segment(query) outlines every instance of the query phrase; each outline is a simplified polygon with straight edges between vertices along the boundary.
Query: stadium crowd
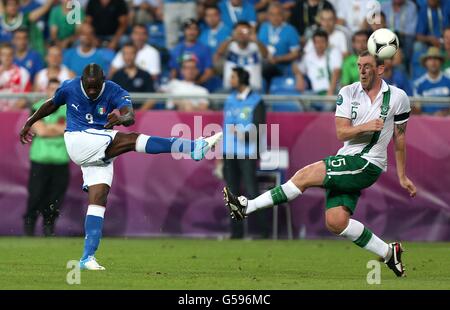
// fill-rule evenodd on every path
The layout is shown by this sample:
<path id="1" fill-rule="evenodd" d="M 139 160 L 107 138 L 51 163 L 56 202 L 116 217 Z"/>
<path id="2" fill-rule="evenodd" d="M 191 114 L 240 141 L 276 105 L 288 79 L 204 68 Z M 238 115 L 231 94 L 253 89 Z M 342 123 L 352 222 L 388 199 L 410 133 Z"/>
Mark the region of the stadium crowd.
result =
<path id="1" fill-rule="evenodd" d="M 408 95 L 448 97 L 450 93 L 450 1 L 435 0 L 192 0 L 1 0 L 0 5 L 0 93 L 46 92 L 48 81 L 56 78 L 61 82 L 81 73 L 86 64 L 93 62 L 101 65 L 108 77 L 130 92 L 165 92 L 171 94 L 204 95 L 209 93 L 226 92 L 230 89 L 230 76 L 234 67 L 241 66 L 249 72 L 251 87 L 263 93 L 292 95 L 299 94 L 335 95 L 342 86 L 358 81 L 357 54 L 367 48 L 367 39 L 375 29 L 387 27 L 396 32 L 400 40 L 400 49 L 395 58 L 386 62 L 385 80 L 404 89 Z M 208 109 L 208 100 L 187 100 L 173 101 L 161 105 L 150 100 L 139 105 L 141 109 L 167 108 L 191 111 Z M 448 116 L 449 110 L 446 105 L 433 104 L 421 106 L 417 104 L 414 112 Z M 0 99 L 0 111 L 22 109 L 32 104 L 18 99 Z M 382 14 L 371 14 L 377 11 L 378 3 Z M 315 110 L 322 110 L 325 106 L 317 105 Z"/>

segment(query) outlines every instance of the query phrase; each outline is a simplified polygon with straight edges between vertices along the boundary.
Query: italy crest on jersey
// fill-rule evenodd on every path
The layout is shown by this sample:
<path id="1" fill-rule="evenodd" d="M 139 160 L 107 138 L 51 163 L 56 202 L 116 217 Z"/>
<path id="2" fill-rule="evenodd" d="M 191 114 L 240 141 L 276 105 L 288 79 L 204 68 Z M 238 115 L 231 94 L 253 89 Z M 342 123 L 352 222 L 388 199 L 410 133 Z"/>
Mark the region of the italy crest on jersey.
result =
<path id="1" fill-rule="evenodd" d="M 104 107 L 98 107 L 98 114 L 100 115 L 104 115 L 106 112 L 106 108 Z"/>

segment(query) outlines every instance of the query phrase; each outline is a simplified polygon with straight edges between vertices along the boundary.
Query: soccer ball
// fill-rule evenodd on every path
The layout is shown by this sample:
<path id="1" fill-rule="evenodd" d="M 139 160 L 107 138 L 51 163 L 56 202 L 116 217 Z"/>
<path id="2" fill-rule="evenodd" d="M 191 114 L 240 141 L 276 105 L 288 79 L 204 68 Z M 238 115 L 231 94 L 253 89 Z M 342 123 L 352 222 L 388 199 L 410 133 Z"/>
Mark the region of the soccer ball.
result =
<path id="1" fill-rule="evenodd" d="M 373 55 L 375 55 L 382 59 L 386 59 L 391 58 L 395 55 L 399 47 L 399 42 L 398 38 L 396 34 L 390 30 L 385 28 L 382 28 L 377 30 L 372 34 L 368 40 L 368 51 Z"/>

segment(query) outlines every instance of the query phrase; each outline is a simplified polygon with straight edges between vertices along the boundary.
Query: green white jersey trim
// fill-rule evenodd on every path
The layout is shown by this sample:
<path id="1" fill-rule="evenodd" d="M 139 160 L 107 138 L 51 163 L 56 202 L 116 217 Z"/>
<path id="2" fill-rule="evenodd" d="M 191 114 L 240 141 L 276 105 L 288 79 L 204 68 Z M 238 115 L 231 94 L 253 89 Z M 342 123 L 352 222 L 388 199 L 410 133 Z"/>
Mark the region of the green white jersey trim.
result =
<path id="1" fill-rule="evenodd" d="M 359 155 L 386 172 L 387 168 L 387 147 L 394 133 L 394 124 L 400 124 L 408 121 L 410 109 L 411 111 L 409 98 L 404 91 L 383 81 L 382 82 L 382 87 L 373 104 L 359 82 L 343 87 L 339 93 L 336 105 L 336 111 L 335 116 L 350 119 L 353 126 L 360 125 L 381 117 L 384 119 L 384 126 L 380 133 L 366 133 L 344 143 L 344 146 L 338 151 L 337 155 Z"/>

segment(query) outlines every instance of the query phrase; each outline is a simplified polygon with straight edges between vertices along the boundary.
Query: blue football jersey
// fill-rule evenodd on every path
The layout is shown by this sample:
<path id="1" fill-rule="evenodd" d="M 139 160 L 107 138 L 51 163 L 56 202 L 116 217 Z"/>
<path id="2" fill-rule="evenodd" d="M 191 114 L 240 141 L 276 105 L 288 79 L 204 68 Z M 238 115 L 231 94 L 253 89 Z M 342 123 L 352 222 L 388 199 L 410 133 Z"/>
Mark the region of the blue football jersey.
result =
<path id="1" fill-rule="evenodd" d="M 67 105 L 67 126 L 66 131 L 81 131 L 92 128 L 95 129 L 104 129 L 104 126 L 107 122 L 107 115 L 115 109 L 119 109 L 125 106 L 132 106 L 129 93 L 112 81 L 106 81 L 98 98 L 94 100 L 89 99 L 81 85 L 81 78 L 77 77 L 73 79 L 65 81 L 56 91 L 53 99 L 53 103 L 59 106 L 65 104 Z"/>

